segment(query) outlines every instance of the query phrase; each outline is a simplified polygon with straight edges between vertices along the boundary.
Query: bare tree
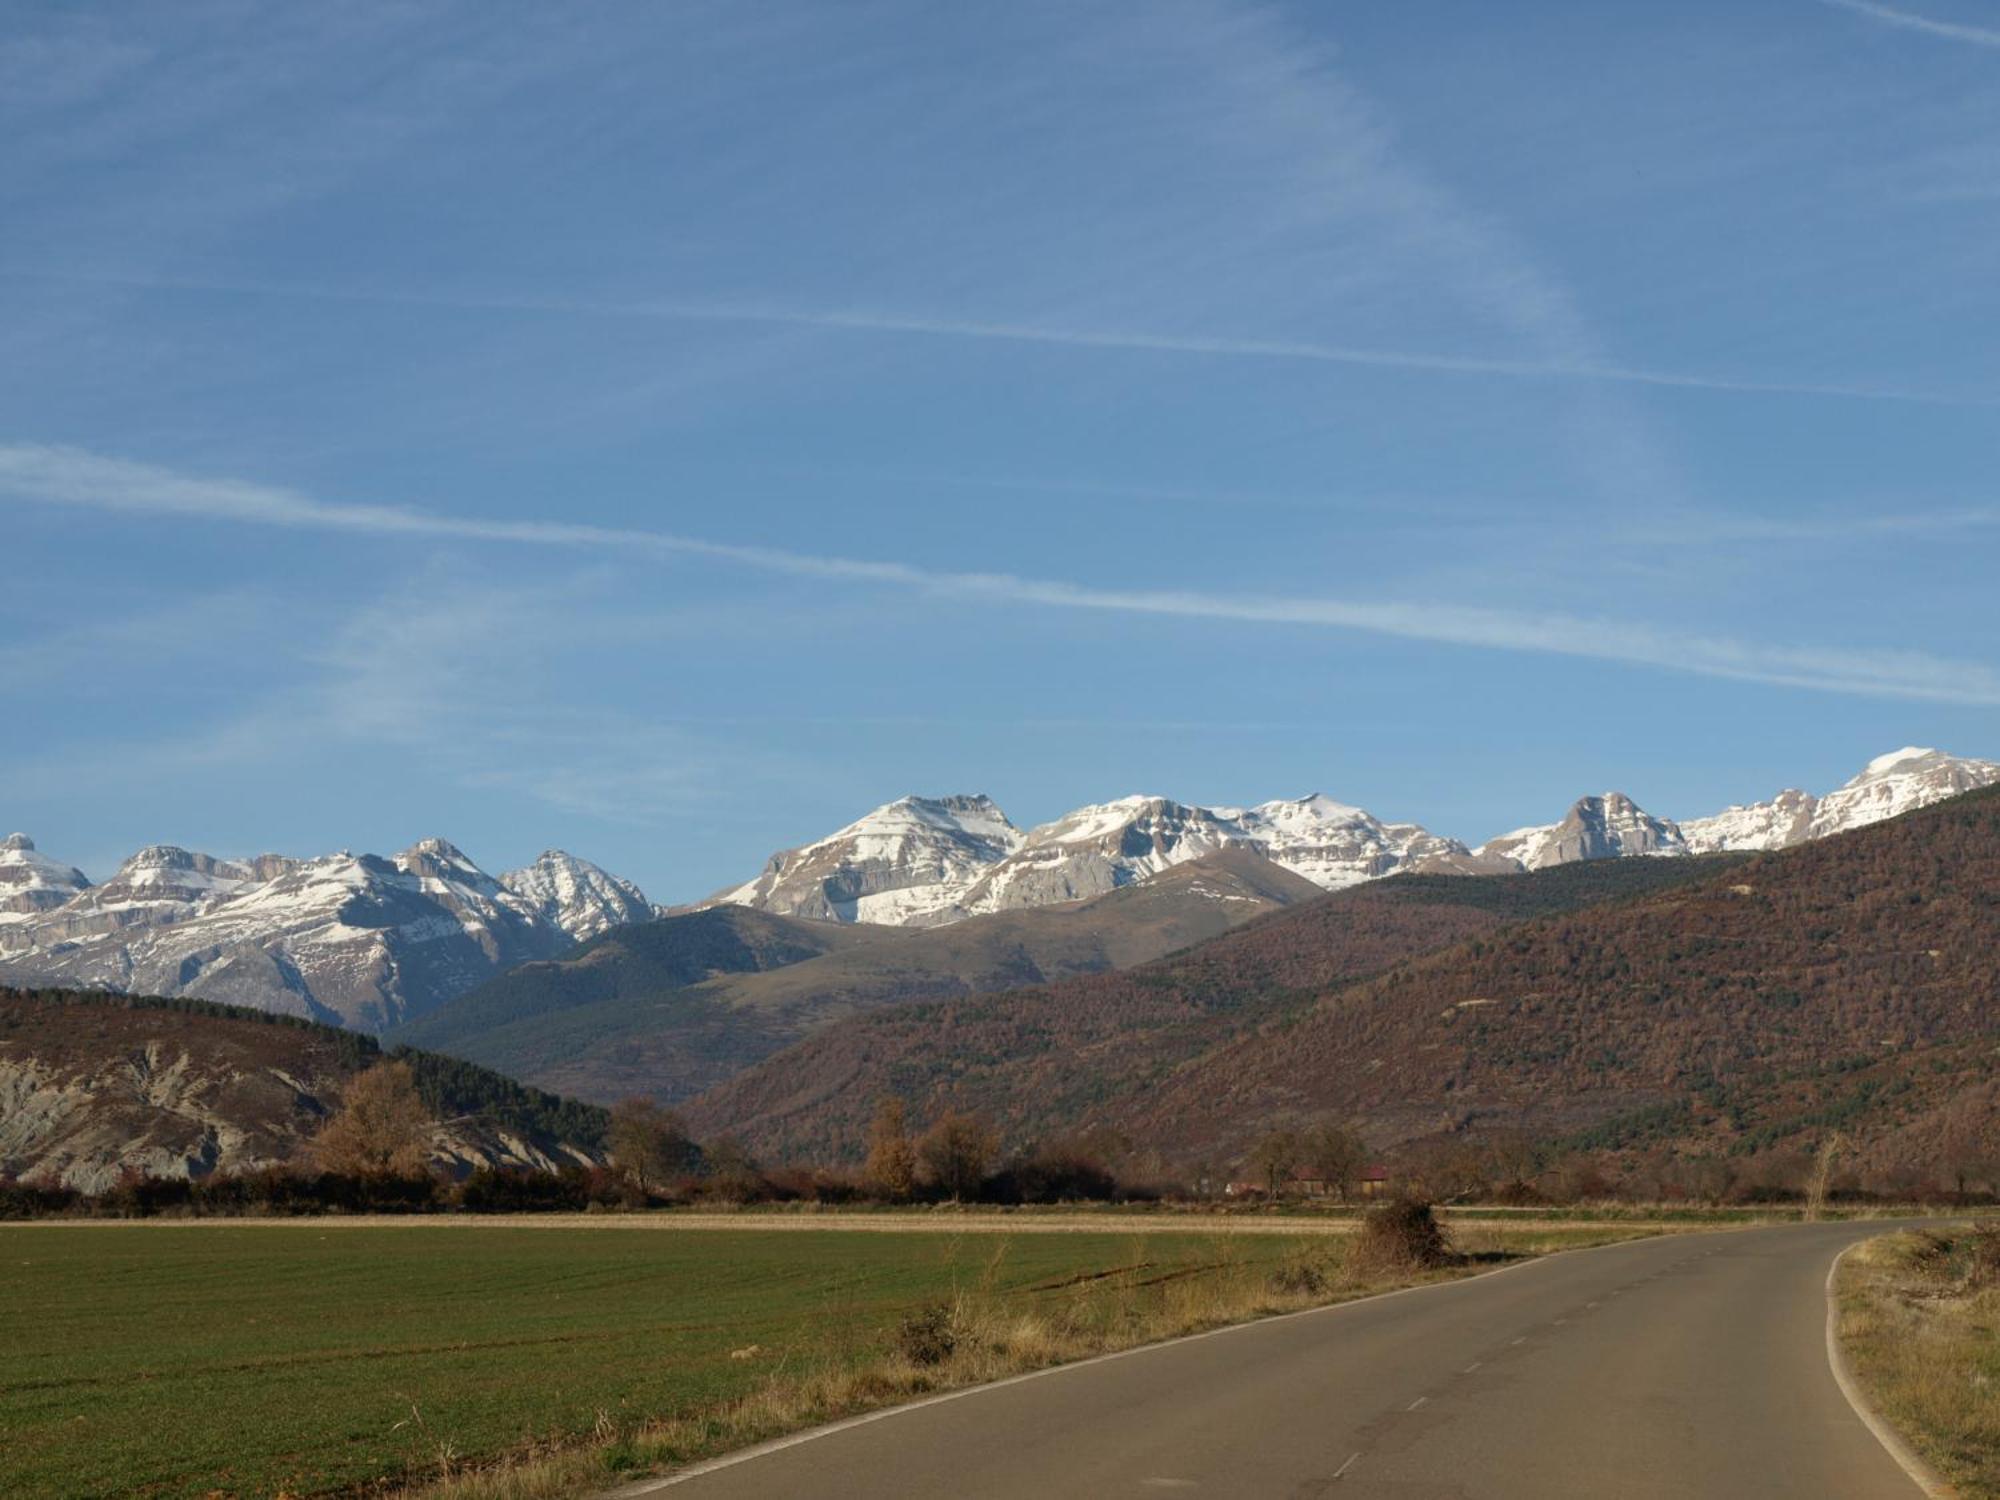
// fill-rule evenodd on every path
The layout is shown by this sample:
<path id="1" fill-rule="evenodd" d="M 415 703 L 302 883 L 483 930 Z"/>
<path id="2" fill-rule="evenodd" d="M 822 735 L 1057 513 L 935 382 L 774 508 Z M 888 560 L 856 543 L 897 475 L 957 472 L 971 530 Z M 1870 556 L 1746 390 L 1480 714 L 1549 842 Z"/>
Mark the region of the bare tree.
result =
<path id="1" fill-rule="evenodd" d="M 1302 1150 L 1300 1138 L 1295 1131 L 1277 1130 L 1267 1133 L 1253 1148 L 1249 1157 L 1249 1168 L 1264 1181 L 1268 1194 L 1278 1197 L 1301 1162 Z"/>
<path id="2" fill-rule="evenodd" d="M 1344 1203 L 1366 1165 L 1366 1147 L 1355 1132 L 1332 1122 L 1324 1122 L 1307 1130 L 1300 1140 L 1300 1154 L 1303 1164 L 1320 1175 L 1329 1189 Z"/>
<path id="3" fill-rule="evenodd" d="M 992 1129 L 976 1117 L 951 1110 L 937 1120 L 917 1144 L 917 1154 L 933 1181 L 956 1201 L 976 1196 L 997 1148 L 997 1140 Z"/>
<path id="4" fill-rule="evenodd" d="M 1738 1180 L 1738 1166 L 1733 1162 L 1721 1156 L 1703 1155 L 1692 1159 L 1687 1165 L 1688 1179 L 1697 1195 L 1704 1201 L 1712 1205 L 1721 1203 Z"/>
<path id="5" fill-rule="evenodd" d="M 692 1155 L 691 1144 L 685 1125 L 677 1114 L 644 1097 L 630 1097 L 619 1102 L 612 1110 L 605 1140 L 612 1160 L 642 1194 L 674 1172 L 688 1167 Z"/>
<path id="6" fill-rule="evenodd" d="M 734 1135 L 724 1135 L 707 1144 L 705 1155 L 710 1182 L 721 1197 L 738 1201 L 748 1201 L 759 1197 L 768 1188 L 763 1175 L 744 1143 Z"/>
<path id="7" fill-rule="evenodd" d="M 1818 1148 L 1807 1189 L 1806 1219 L 1817 1220 L 1823 1216 L 1834 1167 L 1846 1144 L 1845 1139 L 1838 1131 L 1828 1135 Z"/>
<path id="8" fill-rule="evenodd" d="M 914 1193 L 916 1181 L 916 1152 L 909 1137 L 903 1100 L 885 1095 L 879 1102 L 870 1128 L 868 1150 L 863 1176 L 869 1191 L 890 1202 L 907 1202 Z"/>
<path id="9" fill-rule="evenodd" d="M 344 1093 L 342 1106 L 327 1122 L 312 1143 L 311 1156 L 321 1171 L 362 1178 L 410 1177 L 427 1170 L 433 1122 L 416 1089 L 410 1067 L 402 1062 L 384 1062 L 352 1079 Z"/>

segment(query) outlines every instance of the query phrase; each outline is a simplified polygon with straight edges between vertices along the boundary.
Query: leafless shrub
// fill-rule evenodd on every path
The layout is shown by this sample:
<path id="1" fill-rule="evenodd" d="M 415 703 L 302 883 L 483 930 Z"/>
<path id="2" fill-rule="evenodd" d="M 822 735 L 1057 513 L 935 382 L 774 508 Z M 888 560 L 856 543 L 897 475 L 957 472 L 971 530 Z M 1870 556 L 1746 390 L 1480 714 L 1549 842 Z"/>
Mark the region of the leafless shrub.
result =
<path id="1" fill-rule="evenodd" d="M 1419 1199 L 1398 1197 L 1368 1211 L 1351 1247 L 1351 1264 L 1364 1273 L 1388 1273 L 1435 1269 L 1452 1261 L 1452 1249 L 1444 1227 L 1436 1220 L 1431 1203 Z"/>
<path id="2" fill-rule="evenodd" d="M 1320 1297 L 1331 1290 L 1335 1283 L 1335 1277 L 1331 1267 L 1320 1257 L 1300 1257 L 1283 1262 L 1270 1273 L 1268 1283 L 1271 1291 L 1282 1296 Z"/>
<path id="3" fill-rule="evenodd" d="M 917 1309 L 905 1317 L 897 1330 L 896 1347 L 911 1364 L 922 1367 L 936 1366 L 948 1361 L 959 1346 L 959 1332 L 952 1308 L 942 1303 L 931 1303 Z"/>

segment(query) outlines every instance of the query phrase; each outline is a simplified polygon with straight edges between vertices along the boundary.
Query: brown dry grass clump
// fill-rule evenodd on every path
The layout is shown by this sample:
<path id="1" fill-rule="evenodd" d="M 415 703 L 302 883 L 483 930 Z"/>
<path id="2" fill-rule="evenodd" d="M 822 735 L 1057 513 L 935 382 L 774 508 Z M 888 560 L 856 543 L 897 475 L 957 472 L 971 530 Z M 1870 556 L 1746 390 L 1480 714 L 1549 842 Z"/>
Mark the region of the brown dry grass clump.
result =
<path id="1" fill-rule="evenodd" d="M 1406 1274 L 1434 1270 L 1452 1263 L 1454 1258 L 1447 1230 L 1439 1223 L 1429 1202 L 1400 1196 L 1368 1211 L 1350 1249 L 1350 1261 L 1360 1270 L 1382 1274 Z"/>
<path id="2" fill-rule="evenodd" d="M 1963 1500 L 2000 1500 L 2000 1227 L 1992 1224 L 1945 1233 L 1903 1232 L 1868 1242 L 1844 1258 L 1837 1281 L 1838 1329 L 1844 1353 L 1872 1403 L 1954 1485 Z"/>

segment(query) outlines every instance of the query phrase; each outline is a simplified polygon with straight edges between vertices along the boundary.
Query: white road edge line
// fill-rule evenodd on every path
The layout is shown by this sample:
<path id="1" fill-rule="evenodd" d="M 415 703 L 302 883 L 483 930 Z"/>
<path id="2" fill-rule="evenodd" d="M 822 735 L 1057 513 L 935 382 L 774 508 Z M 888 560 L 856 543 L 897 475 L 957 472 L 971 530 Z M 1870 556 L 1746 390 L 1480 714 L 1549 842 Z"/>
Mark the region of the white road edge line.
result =
<path id="1" fill-rule="evenodd" d="M 1840 1263 L 1866 1240 L 1858 1240 L 1843 1248 L 1834 1258 L 1826 1277 L 1826 1334 L 1827 1358 L 1835 1380 L 1850 1406 L 1880 1444 L 1925 1495 L 1935 1500 L 1951 1500 L 1958 1493 L 1871 1407 L 1848 1366 L 1839 1344 L 1839 1308 L 1836 1285 Z"/>
<path id="2" fill-rule="evenodd" d="M 1252 1320 L 1098 1355 L 1069 1363 L 1054 1365 L 876 1410 L 775 1439 L 675 1471 L 599 1494 L 595 1500 L 635 1500 L 696 1478 L 830 1436 L 904 1414 L 1017 1385 L 1189 1343 L 1216 1338 L 1299 1319 L 1323 1316 L 1395 1298 L 1477 1284 L 1503 1275 L 1590 1254 L 1652 1244 L 1693 1234 L 1742 1232 L 1739 1225 L 1669 1233 L 1545 1253 L 1525 1260 L 1452 1280 L 1396 1289 L 1350 1300 Z"/>
<path id="3" fill-rule="evenodd" d="M 1358 1460 L 1362 1455 L 1360 1451 L 1356 1451 L 1348 1457 L 1332 1476 L 1334 1480 L 1340 1479 Z"/>

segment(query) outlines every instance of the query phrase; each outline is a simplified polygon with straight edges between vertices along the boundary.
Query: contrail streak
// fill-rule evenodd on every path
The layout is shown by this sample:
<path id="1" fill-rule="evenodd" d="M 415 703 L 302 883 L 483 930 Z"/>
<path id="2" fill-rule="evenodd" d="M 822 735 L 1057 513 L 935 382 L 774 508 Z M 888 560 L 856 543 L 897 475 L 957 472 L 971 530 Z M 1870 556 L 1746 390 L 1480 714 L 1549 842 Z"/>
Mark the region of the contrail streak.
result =
<path id="1" fill-rule="evenodd" d="M 2000 30 L 1940 21 L 1866 0 L 1820 0 L 1823 4 L 1867 17 L 1891 26 L 1989 48 L 2000 48 Z"/>
<path id="2" fill-rule="evenodd" d="M 463 311 L 770 326 L 933 339 L 970 340 L 1118 352 L 1171 354 L 1192 357 L 1306 362 L 1471 377 L 1632 385 L 1723 393 L 1830 398 L 1978 408 L 2000 407 L 2000 396 L 1858 383 L 1784 381 L 1664 370 L 1610 363 L 1524 359 L 1401 350 L 1329 342 L 1163 334 L 1142 331 L 1064 327 L 1022 322 L 933 318 L 866 309 L 803 309 L 755 303 L 660 300 L 613 302 L 579 299 L 423 293 L 176 277 L 0 268 L 0 276 L 150 290 Z"/>
<path id="3" fill-rule="evenodd" d="M 1329 628 L 1456 645 L 1607 660 L 1715 677 L 1870 696 L 1989 706 L 2000 705 L 2000 674 L 1982 664 L 1899 650 L 1774 646 L 1591 618 L 1440 603 L 1233 595 L 1181 590 L 1131 590 L 1009 574 L 930 570 L 899 562 L 839 557 L 713 541 L 669 532 L 562 522 L 470 519 L 394 506 L 324 502 L 277 486 L 196 477 L 70 448 L 0 444 L 0 492 L 24 501 L 160 517 L 351 533 L 708 558 L 771 573 L 891 587 L 955 600 L 1302 628 Z"/>

